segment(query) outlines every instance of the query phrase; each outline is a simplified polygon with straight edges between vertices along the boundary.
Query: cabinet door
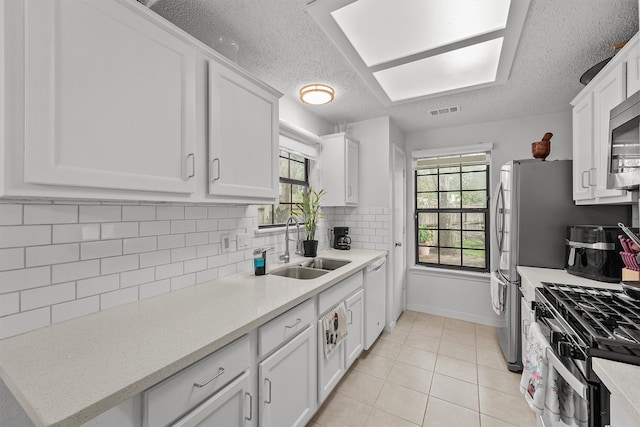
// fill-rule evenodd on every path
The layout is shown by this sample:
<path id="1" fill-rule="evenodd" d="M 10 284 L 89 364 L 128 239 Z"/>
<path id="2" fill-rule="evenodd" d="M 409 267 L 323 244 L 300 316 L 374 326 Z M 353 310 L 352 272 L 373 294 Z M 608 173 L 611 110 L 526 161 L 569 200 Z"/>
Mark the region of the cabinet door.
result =
<path id="1" fill-rule="evenodd" d="M 253 416 L 252 411 L 252 399 L 249 389 L 249 372 L 245 373 L 219 392 L 215 394 L 185 416 L 171 426 L 174 427 L 217 427 L 221 426 L 230 427 L 241 427 L 249 425 Z"/>
<path id="2" fill-rule="evenodd" d="M 627 68 L 627 87 L 626 93 L 628 98 L 640 89 L 640 37 L 638 34 L 625 46 L 625 50 L 628 49 Z"/>
<path id="3" fill-rule="evenodd" d="M 325 356 L 322 342 L 325 338 L 322 332 L 322 320 L 319 321 L 318 346 L 318 377 L 319 403 L 321 404 L 329 395 L 333 389 L 344 375 L 346 371 L 346 360 L 345 345 L 346 339 L 340 342 L 329 355 L 328 357 Z"/>
<path id="4" fill-rule="evenodd" d="M 274 203 L 278 196 L 279 171 L 278 166 L 278 102 L 275 96 L 232 70 L 214 61 L 209 61 L 209 193 L 221 200 L 263 203 Z"/>
<path id="5" fill-rule="evenodd" d="M 348 369 L 363 351 L 364 341 L 364 290 L 361 290 L 346 300 L 347 311 L 348 333 L 346 340 L 346 368 Z"/>
<path id="6" fill-rule="evenodd" d="M 357 142 L 347 138 L 346 153 L 346 190 L 346 204 L 358 204 L 359 182 L 359 146 Z"/>
<path id="7" fill-rule="evenodd" d="M 594 190 L 592 184 L 594 179 L 593 156 L 594 135 L 593 122 L 593 94 L 589 93 L 580 102 L 573 107 L 572 118 L 573 116 L 573 198 L 575 201 L 592 199 Z"/>
<path id="8" fill-rule="evenodd" d="M 62 185 L 67 186 L 183 193 L 194 193 L 195 99 L 195 50 L 167 27 L 152 21 L 138 4 L 122 1 L 104 1 L 78 0 L 50 1 L 30 0 L 25 3 L 25 135 L 24 180 L 29 183 Z"/>
<path id="9" fill-rule="evenodd" d="M 315 336 L 316 328 L 312 323 L 307 329 L 269 357 L 259 364 L 260 422 L 260 427 L 305 426 L 315 411 L 316 407 L 316 376 L 317 372 Z"/>
<path id="10" fill-rule="evenodd" d="M 599 198 L 608 197 L 619 197 L 626 196 L 627 190 L 607 189 L 607 185 L 609 140 L 609 127 L 610 111 L 621 102 L 625 99 L 626 93 L 625 63 L 621 63 L 607 74 L 594 88 L 594 146 L 595 190 L 594 195 Z"/>

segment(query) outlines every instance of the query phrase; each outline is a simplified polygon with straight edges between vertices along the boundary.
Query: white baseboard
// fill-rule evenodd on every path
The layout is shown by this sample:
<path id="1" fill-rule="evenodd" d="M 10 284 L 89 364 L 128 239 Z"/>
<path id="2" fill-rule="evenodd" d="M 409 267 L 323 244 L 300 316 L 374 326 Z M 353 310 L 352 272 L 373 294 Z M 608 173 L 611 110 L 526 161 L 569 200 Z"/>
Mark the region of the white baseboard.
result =
<path id="1" fill-rule="evenodd" d="M 464 312 L 459 312 L 457 311 L 444 309 L 440 307 L 427 305 L 407 304 L 407 310 L 417 311 L 418 312 L 431 314 L 463 320 L 485 325 L 497 327 L 504 326 L 504 319 L 494 315 L 492 316 L 486 316 L 471 314 Z"/>

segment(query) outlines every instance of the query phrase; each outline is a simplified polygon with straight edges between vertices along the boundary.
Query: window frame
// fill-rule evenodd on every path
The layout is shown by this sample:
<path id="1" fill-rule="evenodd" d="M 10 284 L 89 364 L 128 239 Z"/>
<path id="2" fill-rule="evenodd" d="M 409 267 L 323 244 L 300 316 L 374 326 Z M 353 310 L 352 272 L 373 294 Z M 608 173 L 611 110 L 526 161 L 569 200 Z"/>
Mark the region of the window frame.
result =
<path id="1" fill-rule="evenodd" d="M 414 253 L 416 266 L 450 270 L 485 273 L 490 271 L 491 258 L 490 243 L 490 222 L 491 218 L 490 201 L 491 196 L 490 189 L 491 168 L 490 167 L 490 152 L 485 152 L 482 150 L 473 150 L 477 153 L 483 153 L 487 156 L 484 164 L 486 200 L 486 207 L 480 208 L 456 208 L 418 208 L 418 195 L 423 192 L 418 192 L 418 171 L 425 168 L 417 168 L 417 161 L 414 165 L 413 171 L 414 199 L 414 244 L 415 249 Z M 442 264 L 439 257 L 437 263 L 427 262 L 420 261 L 420 244 L 419 246 L 420 235 L 419 218 L 421 213 L 459 213 L 463 215 L 466 213 L 480 213 L 484 214 L 484 230 L 465 230 L 461 221 L 460 228 L 455 230 L 461 233 L 465 231 L 484 231 L 484 236 L 485 268 L 462 265 L 464 253 L 464 248 L 460 247 L 460 265 Z M 425 155 L 418 157 L 414 156 L 414 160 L 442 157 L 459 156 L 463 156 L 471 153 L 464 151 L 462 152 L 434 153 L 431 155 Z M 438 206 L 440 202 L 440 194 L 446 191 L 440 190 L 440 171 L 438 168 L 437 179 L 437 188 Z M 462 176 L 464 173 L 461 168 L 456 174 L 460 177 L 461 183 L 458 193 L 462 195 Z M 435 247 L 440 251 L 440 236 L 438 236 L 438 243 Z M 443 229 L 438 228 L 435 232 L 439 232 Z M 476 171 L 469 171 L 468 173 L 478 172 Z"/>
<path id="2" fill-rule="evenodd" d="M 310 186 L 309 180 L 310 172 L 310 159 L 300 154 L 291 152 L 285 149 L 280 148 L 279 153 L 279 159 L 285 158 L 282 155 L 283 152 L 288 154 L 287 160 L 289 161 L 300 162 L 297 160 L 291 160 L 291 154 L 304 158 L 304 168 L 305 180 L 299 180 L 287 177 L 279 176 L 279 184 L 290 184 L 303 186 L 306 193 Z M 258 230 L 267 230 L 277 228 L 285 227 L 285 223 L 272 223 L 270 224 L 258 224 Z M 278 203 L 269 205 L 260 205 L 263 206 L 271 206 L 271 217 L 275 220 L 275 207 L 281 204 L 279 198 Z M 295 207 L 295 203 L 285 203 L 283 204 L 291 205 L 290 214 L 292 213 Z M 280 197 L 280 187 L 277 195 Z"/>

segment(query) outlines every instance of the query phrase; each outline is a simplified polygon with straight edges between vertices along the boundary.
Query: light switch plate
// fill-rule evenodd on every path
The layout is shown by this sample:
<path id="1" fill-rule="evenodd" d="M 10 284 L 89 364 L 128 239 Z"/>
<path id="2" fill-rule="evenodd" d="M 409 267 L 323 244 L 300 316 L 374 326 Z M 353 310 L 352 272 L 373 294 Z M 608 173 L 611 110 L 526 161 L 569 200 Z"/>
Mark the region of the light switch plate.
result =
<path id="1" fill-rule="evenodd" d="M 231 251 L 231 243 L 230 236 L 229 232 L 224 234 L 220 235 L 221 247 L 221 251 L 222 253 L 226 253 Z"/>
<path id="2" fill-rule="evenodd" d="M 249 241 L 250 237 L 248 233 L 239 233 L 241 234 L 237 234 L 237 241 L 238 249 L 245 249 L 249 247 L 250 246 Z"/>

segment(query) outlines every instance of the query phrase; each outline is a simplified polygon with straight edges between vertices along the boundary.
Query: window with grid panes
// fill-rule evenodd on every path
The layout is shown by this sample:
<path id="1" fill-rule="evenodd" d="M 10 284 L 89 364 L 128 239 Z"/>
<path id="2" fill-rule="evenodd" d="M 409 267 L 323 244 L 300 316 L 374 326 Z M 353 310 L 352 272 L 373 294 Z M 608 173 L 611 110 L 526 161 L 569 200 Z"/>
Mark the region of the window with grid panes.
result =
<path id="1" fill-rule="evenodd" d="M 279 226 L 283 226 L 288 218 L 296 208 L 296 203 L 302 203 L 302 196 L 307 190 L 309 186 L 308 178 L 309 160 L 302 156 L 282 150 L 281 149 L 279 157 L 279 203 L 275 205 L 264 205 L 258 206 L 258 222 L 259 228 L 265 228 Z"/>
<path id="2" fill-rule="evenodd" d="M 485 272 L 489 270 L 489 204 L 488 200 L 489 172 L 487 153 L 476 153 L 461 155 L 417 159 L 415 170 L 415 196 L 416 264 L 435 267 L 481 271 Z"/>

